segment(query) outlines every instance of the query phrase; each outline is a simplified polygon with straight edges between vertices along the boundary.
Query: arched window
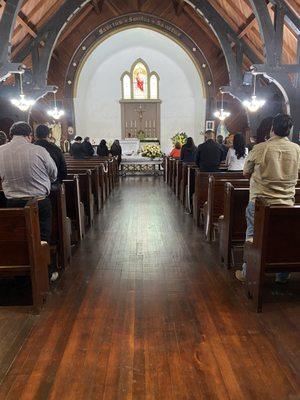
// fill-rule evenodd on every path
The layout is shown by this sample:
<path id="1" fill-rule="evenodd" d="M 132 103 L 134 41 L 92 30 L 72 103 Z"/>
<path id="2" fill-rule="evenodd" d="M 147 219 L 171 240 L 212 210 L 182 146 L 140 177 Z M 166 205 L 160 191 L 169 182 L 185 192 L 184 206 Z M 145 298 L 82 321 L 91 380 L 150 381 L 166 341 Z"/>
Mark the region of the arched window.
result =
<path id="1" fill-rule="evenodd" d="M 150 99 L 158 99 L 158 78 L 157 74 L 153 73 L 152 73 L 150 77 Z"/>
<path id="2" fill-rule="evenodd" d="M 133 89 L 134 99 L 147 99 L 148 97 L 148 72 L 146 66 L 141 62 L 137 62 L 133 70 Z"/>
<path id="3" fill-rule="evenodd" d="M 122 86 L 122 94 L 123 100 L 141 100 L 158 99 L 159 95 L 159 75 L 155 72 L 150 72 L 148 66 L 142 59 L 137 59 L 133 64 L 131 68 L 131 72 L 124 72 L 121 78 Z"/>
<path id="4" fill-rule="evenodd" d="M 126 99 L 131 99 L 131 84 L 130 75 L 127 73 L 126 72 L 123 76 L 122 80 L 123 92 L 123 98 Z"/>

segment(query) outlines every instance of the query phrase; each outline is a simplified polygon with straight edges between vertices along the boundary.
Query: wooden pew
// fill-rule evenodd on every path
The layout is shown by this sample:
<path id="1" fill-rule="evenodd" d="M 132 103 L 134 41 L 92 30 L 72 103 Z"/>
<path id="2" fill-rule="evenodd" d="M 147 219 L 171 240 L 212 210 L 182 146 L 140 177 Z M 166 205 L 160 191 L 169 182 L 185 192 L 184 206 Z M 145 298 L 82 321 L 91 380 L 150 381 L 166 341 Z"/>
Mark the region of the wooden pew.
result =
<path id="1" fill-rule="evenodd" d="M 77 176 L 79 180 L 80 198 L 80 199 L 84 206 L 85 214 L 86 218 L 85 225 L 86 227 L 90 227 L 93 225 L 94 219 L 94 203 L 92 191 L 91 174 L 90 170 L 87 170 L 87 171 L 74 174 L 68 174 L 68 178 L 73 178 L 73 176 Z"/>
<path id="2" fill-rule="evenodd" d="M 203 209 L 204 205 L 207 200 L 208 196 L 208 190 L 209 176 L 213 176 L 217 179 L 243 179 L 243 172 L 203 172 L 197 169 L 195 175 L 195 191 L 193 197 L 193 217 L 196 224 L 199 225 L 201 220 L 203 223 Z"/>
<path id="3" fill-rule="evenodd" d="M 51 201 L 52 207 L 52 224 L 51 245 L 55 244 L 55 249 L 57 253 L 58 257 L 58 266 L 63 269 L 67 268 L 70 264 L 71 258 L 71 222 L 67 215 L 66 201 L 65 188 L 64 184 L 57 186 L 53 191 L 52 189 L 49 197 Z"/>
<path id="4" fill-rule="evenodd" d="M 224 211 L 223 215 L 219 220 L 219 230 L 220 234 L 219 251 L 221 262 L 223 264 L 228 268 L 234 265 L 234 249 L 238 247 L 243 248 L 247 226 L 245 214 L 249 199 L 249 188 L 237 186 L 234 180 L 225 184 Z M 296 204 L 300 204 L 300 181 L 298 181 L 296 189 L 295 200 Z"/>
<path id="5" fill-rule="evenodd" d="M 248 296 L 253 299 L 257 313 L 262 311 L 262 304 L 264 280 L 266 273 L 290 272 L 300 272 L 300 254 L 299 237 L 300 215 L 300 205 L 292 206 L 269 206 L 262 199 L 258 199 L 255 204 L 254 233 L 253 242 L 246 241 L 244 248 L 244 259 L 247 264 L 247 288 Z"/>
<path id="6" fill-rule="evenodd" d="M 180 160 L 176 160 L 176 174 L 175 191 L 176 197 L 180 198 L 180 188 L 182 177 L 182 168 L 183 162 Z"/>
<path id="7" fill-rule="evenodd" d="M 249 188 L 236 187 L 233 183 L 228 182 L 225 184 L 224 203 L 224 212 L 222 217 L 219 221 L 219 226 L 220 236 L 219 245 L 221 262 L 228 268 L 234 265 L 234 248 L 243 246 L 245 239 L 246 228 L 247 228 L 245 213 L 249 200 Z"/>
<path id="8" fill-rule="evenodd" d="M 91 175 L 92 191 L 94 198 L 95 211 L 99 212 L 101 208 L 101 192 L 99 174 L 99 166 L 92 167 L 87 169 L 83 166 L 75 167 L 76 166 L 70 167 L 68 165 L 68 172 L 72 174 L 73 173 L 77 174 L 78 173 L 82 173 L 86 171 L 90 171 Z"/>
<path id="9" fill-rule="evenodd" d="M 31 201 L 23 208 L 7 209 L 0 209 L 0 277 L 13 276 L 29 276 L 31 281 L 33 305 L 35 311 L 38 312 L 44 301 L 49 290 L 48 267 L 50 263 L 50 250 L 49 245 L 45 242 L 41 242 L 40 233 L 38 211 L 38 207 L 36 202 Z"/>
<path id="10" fill-rule="evenodd" d="M 224 214 L 225 186 L 227 182 L 231 182 L 237 187 L 249 187 L 249 179 L 232 179 L 230 175 L 227 179 L 219 179 L 212 175 L 209 176 L 208 193 L 208 199 L 204 206 L 203 211 L 205 233 L 205 237 L 210 242 L 213 238 L 213 233 L 218 229 L 218 225 L 219 217 Z"/>
<path id="11" fill-rule="evenodd" d="M 187 166 L 187 183 L 185 187 L 185 193 L 186 191 L 185 198 L 185 202 L 184 206 L 187 211 L 188 209 L 188 212 L 193 213 L 193 198 L 195 190 L 195 180 L 196 172 L 198 171 L 198 167 L 193 163 L 188 163 Z"/>
<path id="12" fill-rule="evenodd" d="M 67 179 L 63 181 L 65 188 L 66 202 L 66 206 L 67 216 L 71 221 L 72 232 L 71 239 L 72 244 L 76 244 L 77 242 L 82 240 L 85 234 L 85 217 L 84 206 L 81 200 L 80 195 L 79 178 L 77 175 L 73 175 L 70 179 Z"/>

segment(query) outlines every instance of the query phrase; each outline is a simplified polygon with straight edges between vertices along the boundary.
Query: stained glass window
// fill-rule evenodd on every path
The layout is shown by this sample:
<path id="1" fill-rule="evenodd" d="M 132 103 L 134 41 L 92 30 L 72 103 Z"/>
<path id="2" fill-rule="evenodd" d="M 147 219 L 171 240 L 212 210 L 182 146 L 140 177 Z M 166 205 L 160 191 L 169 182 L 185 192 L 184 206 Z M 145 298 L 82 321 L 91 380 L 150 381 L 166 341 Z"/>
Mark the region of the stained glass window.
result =
<path id="1" fill-rule="evenodd" d="M 133 71 L 133 85 L 134 99 L 147 99 L 148 97 L 148 74 L 147 70 L 145 66 L 142 62 L 138 62 L 135 66 L 134 70 Z"/>

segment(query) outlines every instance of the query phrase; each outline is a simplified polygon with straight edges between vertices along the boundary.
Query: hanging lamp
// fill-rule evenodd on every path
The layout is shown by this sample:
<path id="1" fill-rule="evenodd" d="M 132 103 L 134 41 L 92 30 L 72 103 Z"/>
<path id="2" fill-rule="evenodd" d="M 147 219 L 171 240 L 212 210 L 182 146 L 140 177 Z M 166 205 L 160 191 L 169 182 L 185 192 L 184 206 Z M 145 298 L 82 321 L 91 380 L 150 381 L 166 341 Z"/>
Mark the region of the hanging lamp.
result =
<path id="1" fill-rule="evenodd" d="M 264 106 L 265 102 L 266 101 L 262 99 L 258 99 L 256 95 L 256 73 L 254 76 L 253 93 L 250 100 L 245 100 L 243 101 L 243 105 L 251 112 L 257 112 L 260 108 Z"/>
<path id="2" fill-rule="evenodd" d="M 64 114 L 65 113 L 64 110 L 58 108 L 57 105 L 56 95 L 56 91 L 53 92 L 54 96 L 54 106 L 53 108 L 48 110 L 47 113 L 50 116 L 54 119 L 57 120 L 61 118 Z"/>
<path id="3" fill-rule="evenodd" d="M 230 112 L 224 110 L 224 98 L 223 100 L 224 95 L 222 91 L 221 94 L 222 95 L 221 102 L 221 106 L 220 110 L 217 110 L 213 115 L 221 121 L 225 121 L 224 120 L 231 115 Z"/>
<path id="4" fill-rule="evenodd" d="M 19 75 L 20 75 L 20 94 L 19 98 L 17 98 L 11 99 L 11 103 L 22 111 L 24 112 L 28 111 L 30 107 L 31 107 L 35 104 L 35 100 L 34 99 L 26 98 L 26 97 L 23 91 L 23 80 L 22 76 L 24 72 L 23 70 Z"/>

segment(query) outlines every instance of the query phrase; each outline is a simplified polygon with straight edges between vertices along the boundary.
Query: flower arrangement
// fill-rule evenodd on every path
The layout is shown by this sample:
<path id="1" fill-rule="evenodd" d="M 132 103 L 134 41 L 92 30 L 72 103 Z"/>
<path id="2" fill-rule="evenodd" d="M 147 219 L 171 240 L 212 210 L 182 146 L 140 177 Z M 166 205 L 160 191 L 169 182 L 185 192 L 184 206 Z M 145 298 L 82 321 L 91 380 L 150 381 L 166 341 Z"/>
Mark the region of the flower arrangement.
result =
<path id="1" fill-rule="evenodd" d="M 160 147 L 161 146 L 153 145 L 145 145 L 142 150 L 142 154 L 141 152 L 142 157 L 153 158 L 151 159 L 158 158 L 162 157 L 162 153 Z"/>
<path id="2" fill-rule="evenodd" d="M 137 134 L 137 138 L 140 140 L 144 140 L 146 135 L 145 136 L 145 132 L 143 130 L 139 130 Z"/>
<path id="3" fill-rule="evenodd" d="M 174 135 L 171 139 L 174 147 L 177 142 L 181 143 L 181 145 L 184 145 L 186 143 L 188 136 L 185 132 L 178 132 L 178 133 Z"/>

